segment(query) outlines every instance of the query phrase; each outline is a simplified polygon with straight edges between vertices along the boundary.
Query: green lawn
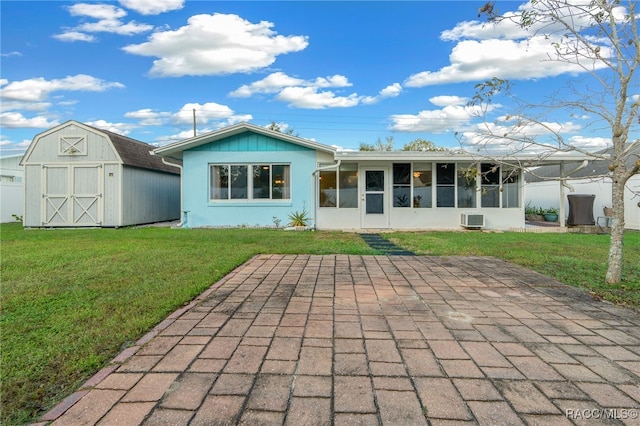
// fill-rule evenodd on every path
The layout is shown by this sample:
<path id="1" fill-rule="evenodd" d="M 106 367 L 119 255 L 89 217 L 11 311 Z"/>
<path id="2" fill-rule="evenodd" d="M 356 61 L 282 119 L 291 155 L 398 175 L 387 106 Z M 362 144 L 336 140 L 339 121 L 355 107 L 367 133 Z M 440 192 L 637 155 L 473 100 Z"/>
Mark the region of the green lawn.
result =
<path id="1" fill-rule="evenodd" d="M 3 224 L 0 229 L 1 252 L 0 325 L 2 415 L 0 423 L 8 425 L 28 423 L 68 395 L 124 348 L 130 345 L 173 311 L 192 299 L 234 268 L 258 253 L 375 254 L 356 234 L 336 232 L 287 232 L 279 230 L 223 229 L 172 230 L 165 228 L 143 228 L 76 230 L 23 230 L 19 224 Z M 640 258 L 640 233 L 628 233 L 625 238 L 626 250 L 625 283 L 615 288 L 602 286 L 608 242 L 607 236 L 592 235 L 489 233 L 462 232 L 458 233 L 431 232 L 387 234 L 394 242 L 425 254 L 489 255 L 503 258 L 553 276 L 569 284 L 586 287 L 606 298 L 639 306 Z"/>

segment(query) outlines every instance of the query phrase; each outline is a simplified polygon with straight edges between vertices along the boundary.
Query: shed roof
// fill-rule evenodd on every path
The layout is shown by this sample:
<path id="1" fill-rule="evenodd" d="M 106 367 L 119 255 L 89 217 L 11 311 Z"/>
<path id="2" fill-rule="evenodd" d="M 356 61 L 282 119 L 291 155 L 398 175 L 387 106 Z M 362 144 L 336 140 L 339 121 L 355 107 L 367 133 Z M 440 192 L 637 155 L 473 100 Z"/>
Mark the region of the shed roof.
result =
<path id="1" fill-rule="evenodd" d="M 165 172 L 175 174 L 181 173 L 177 167 L 168 165 L 163 162 L 161 158 L 152 155 L 151 152 L 155 147 L 144 142 L 103 129 L 92 126 L 74 120 L 70 120 L 45 131 L 35 136 L 32 143 L 23 157 L 21 163 L 23 165 L 33 148 L 35 141 L 44 136 L 70 125 L 75 125 L 88 131 L 98 133 L 106 137 L 110 140 L 120 159 L 123 165 L 140 168 Z"/>
<path id="2" fill-rule="evenodd" d="M 114 146 L 124 165 L 179 174 L 179 170 L 175 166 L 170 166 L 162 162 L 162 159 L 150 153 L 155 147 L 149 144 L 118 134 L 104 129 L 94 128 L 94 129 L 107 135 Z"/>

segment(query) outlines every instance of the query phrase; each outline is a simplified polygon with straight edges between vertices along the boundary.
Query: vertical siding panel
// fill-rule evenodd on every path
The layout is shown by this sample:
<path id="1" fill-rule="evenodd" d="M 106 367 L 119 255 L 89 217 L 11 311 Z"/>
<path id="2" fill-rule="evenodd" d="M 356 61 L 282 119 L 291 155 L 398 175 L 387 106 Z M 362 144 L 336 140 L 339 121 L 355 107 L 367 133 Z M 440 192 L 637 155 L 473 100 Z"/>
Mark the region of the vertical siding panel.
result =
<path id="1" fill-rule="evenodd" d="M 126 183 L 123 187 L 123 226 L 179 219 L 180 215 L 180 177 L 177 175 L 158 173 L 142 169 L 123 167 L 123 178 Z"/>
<path id="2" fill-rule="evenodd" d="M 41 225 L 40 221 L 40 217 L 42 198 L 42 190 L 41 185 L 42 181 L 41 174 L 41 167 L 38 165 L 25 165 L 24 186 L 25 187 L 24 212 L 23 221 L 25 226 L 30 227 L 37 227 Z"/>

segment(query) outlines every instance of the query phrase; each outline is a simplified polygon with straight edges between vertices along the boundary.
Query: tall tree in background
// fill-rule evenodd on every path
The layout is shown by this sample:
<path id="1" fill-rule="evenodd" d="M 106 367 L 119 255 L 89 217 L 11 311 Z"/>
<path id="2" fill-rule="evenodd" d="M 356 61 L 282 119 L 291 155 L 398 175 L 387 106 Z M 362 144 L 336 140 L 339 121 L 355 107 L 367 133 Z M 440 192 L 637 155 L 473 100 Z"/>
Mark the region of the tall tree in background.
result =
<path id="1" fill-rule="evenodd" d="M 295 132 L 293 128 L 289 128 L 288 125 L 281 123 L 277 123 L 273 121 L 267 126 L 266 127 L 267 129 L 294 136 L 299 137 L 299 133 Z"/>
<path id="2" fill-rule="evenodd" d="M 361 142 L 359 147 L 359 151 L 394 151 L 394 136 L 388 136 L 383 142 L 379 137 L 375 144 L 369 144 Z"/>
<path id="3" fill-rule="evenodd" d="M 428 151 L 446 151 L 446 148 L 438 147 L 431 141 L 420 138 L 418 138 L 404 145 L 402 150 L 405 151 L 430 152 Z"/>
<path id="4" fill-rule="evenodd" d="M 487 25 L 503 26 L 510 23 L 528 32 L 527 37 L 531 43 L 548 42 L 550 49 L 546 61 L 563 63 L 577 77 L 555 93 L 549 93 L 543 103 L 532 103 L 516 97 L 509 81 L 494 78 L 476 86 L 476 93 L 470 104 L 482 106 L 483 126 L 475 142 L 490 145 L 498 143 L 509 146 L 513 152 L 535 148 L 543 157 L 555 151 L 583 151 L 563 138 L 558 119 L 552 119 L 563 113 L 573 116 L 589 116 L 593 120 L 590 124 L 591 129 L 606 129 L 610 132 L 612 145 L 609 168 L 612 182 L 612 201 L 614 216 L 612 223 L 606 282 L 610 284 L 619 283 L 622 275 L 625 185 L 634 174 L 640 173 L 638 126 L 638 111 L 640 103 L 640 78 L 636 74 L 640 59 L 640 43 L 638 32 L 637 0 L 532 0 L 517 11 L 501 15 L 493 3 L 487 3 L 478 13 L 487 17 Z M 516 105 L 512 114 L 494 121 L 487 119 L 491 104 L 497 105 L 504 96 Z"/>

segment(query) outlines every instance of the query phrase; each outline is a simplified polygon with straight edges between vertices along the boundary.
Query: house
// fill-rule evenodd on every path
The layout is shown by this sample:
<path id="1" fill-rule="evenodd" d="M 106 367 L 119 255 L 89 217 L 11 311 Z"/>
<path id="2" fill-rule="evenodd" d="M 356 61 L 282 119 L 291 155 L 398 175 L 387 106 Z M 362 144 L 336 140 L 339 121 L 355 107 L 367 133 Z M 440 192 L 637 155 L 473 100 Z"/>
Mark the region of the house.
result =
<path id="1" fill-rule="evenodd" d="M 35 136 L 21 162 L 24 167 L 24 211 L 23 224 L 27 227 L 116 227 L 180 219 L 180 167 L 165 164 L 160 158 L 151 155 L 153 146 L 112 132 L 92 127 L 76 121 L 69 121 Z"/>
<path id="2" fill-rule="evenodd" d="M 246 123 L 238 124 L 155 149 L 153 153 L 169 162 L 182 163 L 182 193 L 183 227 L 272 226 L 281 223 L 286 224 L 291 213 L 305 211 L 309 213 L 309 225 L 318 229 L 460 229 L 461 225 L 474 228 L 507 229 L 524 228 L 524 191 L 523 168 L 539 160 L 549 164 L 576 159 L 583 160 L 590 156 L 562 155 L 549 156 L 541 160 L 535 156 L 502 157 L 498 163 L 473 154 L 445 152 L 366 152 L 342 151 L 330 146 Z"/>
<path id="3" fill-rule="evenodd" d="M 19 154 L 0 158 L 0 223 L 13 222 L 23 214 L 23 169 L 20 163 L 23 155 Z"/>
<path id="4" fill-rule="evenodd" d="M 607 225 L 603 208 L 612 206 L 612 184 L 608 168 L 610 161 L 600 159 L 594 161 L 583 167 L 580 162 L 569 162 L 565 164 L 566 183 L 567 191 L 571 194 L 577 194 L 594 195 L 593 206 L 593 213 L 594 219 L 600 226 Z M 525 175 L 527 190 L 525 203 L 537 207 L 559 206 L 560 202 L 556 195 L 560 192 L 561 184 L 559 178 L 561 174 L 559 165 L 549 165 L 534 169 Z M 624 197 L 625 205 L 625 229 L 640 230 L 640 174 L 636 174 L 630 178 L 626 185 Z M 628 163 L 628 167 L 632 167 L 640 156 L 640 145 L 635 145 L 630 152 Z M 601 155 L 611 154 L 612 148 L 597 153 Z M 568 208 L 568 199 L 563 199 L 562 203 L 563 207 Z"/>

